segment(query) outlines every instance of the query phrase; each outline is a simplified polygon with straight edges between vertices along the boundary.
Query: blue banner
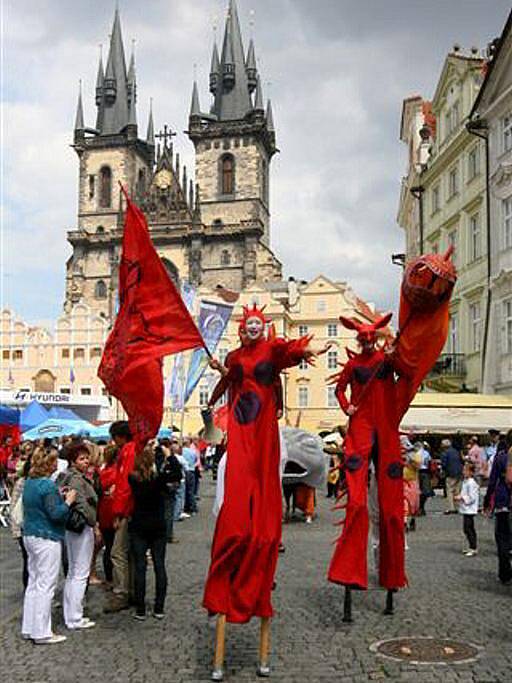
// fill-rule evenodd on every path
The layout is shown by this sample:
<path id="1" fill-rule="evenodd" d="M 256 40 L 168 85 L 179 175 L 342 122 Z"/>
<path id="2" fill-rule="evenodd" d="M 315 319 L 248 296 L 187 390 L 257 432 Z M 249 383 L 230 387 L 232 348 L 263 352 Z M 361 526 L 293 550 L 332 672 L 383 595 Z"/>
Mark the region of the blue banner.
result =
<path id="1" fill-rule="evenodd" d="M 227 326 L 233 310 L 233 306 L 229 304 L 206 301 L 201 301 L 197 325 L 200 332 L 210 353 L 213 354 Z M 204 372 L 208 365 L 208 357 L 204 348 L 194 349 L 189 365 L 184 395 L 184 402 L 186 403 L 199 382 Z"/>
<path id="2" fill-rule="evenodd" d="M 166 393 L 170 396 L 171 407 L 173 411 L 179 411 L 183 409 L 184 405 L 185 362 L 185 357 L 183 351 L 175 355 L 174 360 L 173 368 L 170 379 L 167 383 L 167 389 Z M 181 294 L 184 302 L 188 310 L 192 315 L 196 292 L 195 288 L 187 282 L 183 282 L 181 288 Z"/>

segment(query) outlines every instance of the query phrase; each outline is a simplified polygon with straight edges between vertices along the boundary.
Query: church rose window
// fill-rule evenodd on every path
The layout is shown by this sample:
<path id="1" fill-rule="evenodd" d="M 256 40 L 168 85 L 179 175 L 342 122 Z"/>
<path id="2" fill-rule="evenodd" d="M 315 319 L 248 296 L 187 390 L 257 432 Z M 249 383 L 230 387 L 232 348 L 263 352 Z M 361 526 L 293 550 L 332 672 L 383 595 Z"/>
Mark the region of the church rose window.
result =
<path id="1" fill-rule="evenodd" d="M 222 194 L 227 195 L 234 193 L 234 158 L 230 155 L 226 155 L 222 157 L 221 164 L 221 173 L 222 175 L 221 180 L 222 190 Z"/>
<path id="2" fill-rule="evenodd" d="M 112 182 L 112 174 L 111 169 L 107 166 L 103 166 L 100 171 L 100 193 L 99 202 L 101 208 L 111 208 Z"/>

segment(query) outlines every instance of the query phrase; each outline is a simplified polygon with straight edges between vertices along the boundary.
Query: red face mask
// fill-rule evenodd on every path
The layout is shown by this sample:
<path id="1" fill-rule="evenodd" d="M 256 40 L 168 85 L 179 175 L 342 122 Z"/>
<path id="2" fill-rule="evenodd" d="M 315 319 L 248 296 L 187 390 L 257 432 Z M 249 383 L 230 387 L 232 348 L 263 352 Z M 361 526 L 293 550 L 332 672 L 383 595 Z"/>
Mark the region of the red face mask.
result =
<path id="1" fill-rule="evenodd" d="M 377 331 L 387 326 L 392 317 L 392 313 L 388 313 L 373 323 L 360 323 L 354 319 L 342 317 L 341 315 L 340 320 L 344 327 L 353 330 L 357 332 L 357 340 L 365 350 L 374 349 L 377 339 Z"/>

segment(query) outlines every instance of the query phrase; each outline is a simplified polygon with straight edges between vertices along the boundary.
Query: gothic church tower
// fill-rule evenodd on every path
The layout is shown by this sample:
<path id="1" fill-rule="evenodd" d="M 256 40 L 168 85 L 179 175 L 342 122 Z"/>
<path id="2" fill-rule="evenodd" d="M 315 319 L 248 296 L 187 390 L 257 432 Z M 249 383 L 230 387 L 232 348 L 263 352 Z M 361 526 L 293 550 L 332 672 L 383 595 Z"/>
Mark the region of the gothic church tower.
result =
<path id="1" fill-rule="evenodd" d="M 85 127 L 81 91 L 78 100 L 74 134 L 74 148 L 79 158 L 78 226 L 67 234 L 73 249 L 73 255 L 67 262 L 65 310 L 85 299 L 95 312 L 109 319 L 114 314 L 117 283 L 117 268 L 119 247 L 122 234 L 122 201 L 118 180 L 132 193 L 144 186 L 152 170 L 154 151 L 153 123 L 151 113 L 146 141 L 139 139 L 136 111 L 136 77 L 133 53 L 127 70 L 119 13 L 116 9 L 110 41 L 109 52 L 105 70 L 100 56 L 96 85 L 97 116 L 95 128 Z"/>
<path id="2" fill-rule="evenodd" d="M 254 42 L 250 41 L 247 54 L 244 50 L 236 2 L 230 0 L 221 55 L 214 43 L 210 73 L 210 91 L 213 96 L 213 102 L 209 113 L 201 112 L 197 82 L 193 87 L 188 134 L 194 144 L 196 153 L 196 183 L 199 187 L 201 218 L 208 236 L 219 243 L 224 241 L 226 247 L 223 251 L 226 266 L 234 268 L 226 284 L 239 290 L 258 279 L 279 279 L 282 269 L 270 248 L 269 174 L 271 159 L 277 150 L 271 104 L 264 105 L 261 82 L 257 69 Z M 208 269 L 208 255 L 204 254 L 202 267 Z"/>

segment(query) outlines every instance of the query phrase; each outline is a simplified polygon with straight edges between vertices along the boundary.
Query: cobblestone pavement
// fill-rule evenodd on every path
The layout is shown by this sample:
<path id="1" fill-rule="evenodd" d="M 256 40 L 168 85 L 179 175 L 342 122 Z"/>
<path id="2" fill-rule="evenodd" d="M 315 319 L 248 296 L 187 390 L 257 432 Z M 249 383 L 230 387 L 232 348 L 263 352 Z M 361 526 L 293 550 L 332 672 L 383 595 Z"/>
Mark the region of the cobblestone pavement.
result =
<path id="1" fill-rule="evenodd" d="M 324 497 L 319 502 L 319 516 L 311 526 L 296 522 L 284 527 L 285 554 L 281 556 L 274 602 L 277 614 L 272 626 L 272 679 L 284 683 L 322 682 L 351 683 L 379 680 L 431 683 L 503 683 L 512 681 L 512 635 L 511 624 L 512 588 L 498 585 L 491 522 L 479 518 L 480 553 L 474 559 L 462 556 L 461 520 L 456 515 L 442 516 L 442 499 L 429 502 L 433 513 L 419 520 L 417 533 L 409 535 L 408 568 L 410 588 L 397 595 L 395 617 L 383 616 L 384 592 L 372 590 L 354 595 L 354 625 L 342 625 L 342 589 L 324 580 L 336 530 L 332 525 L 333 515 Z M 94 587 L 88 591 L 87 614 L 98 622 L 95 630 L 71 633 L 64 644 L 43 648 L 21 640 L 19 632 L 21 598 L 18 548 L 5 530 L 0 530 L 2 653 L 0 660 L 0 680 L 5 683 L 90 682 L 99 681 L 145 683 L 160 681 L 187 683 L 209 680 L 214 631 L 200 604 L 213 526 L 210 513 L 214 490 L 209 478 L 203 482 L 201 514 L 176 526 L 180 543 L 168 547 L 169 593 L 165 621 L 135 622 L 127 611 L 116 615 L 102 615 L 103 589 Z M 381 639 L 410 635 L 459 638 L 483 646 L 482 657 L 472 664 L 415 666 L 383 659 L 369 651 L 370 644 Z M 233 682 L 255 680 L 258 622 L 243 626 L 228 626 L 226 679 Z M 56 632 L 64 632 L 60 610 L 55 610 L 54 625 Z"/>

